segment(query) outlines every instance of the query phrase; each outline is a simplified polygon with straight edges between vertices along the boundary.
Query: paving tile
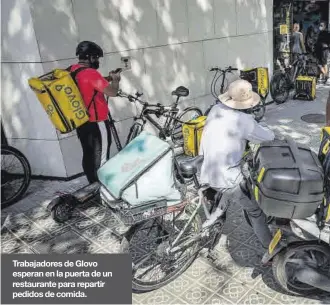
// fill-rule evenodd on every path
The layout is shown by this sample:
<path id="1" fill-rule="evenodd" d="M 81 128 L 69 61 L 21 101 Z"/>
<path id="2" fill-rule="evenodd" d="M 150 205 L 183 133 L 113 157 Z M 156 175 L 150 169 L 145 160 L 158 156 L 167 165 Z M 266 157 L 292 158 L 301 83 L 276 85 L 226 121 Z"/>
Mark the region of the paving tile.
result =
<path id="1" fill-rule="evenodd" d="M 82 218 L 81 217 L 81 214 L 77 214 L 76 210 L 74 213 L 73 218 L 71 219 L 67 222 L 63 223 L 59 223 L 55 221 L 52 217 L 50 212 L 48 210 L 41 206 L 39 206 L 39 207 L 31 209 L 25 213 L 26 217 L 27 217 L 35 223 L 38 227 L 47 232 L 51 235 L 58 235 L 58 231 L 62 231 L 68 227 L 70 222 L 73 223 L 74 221 L 78 221 L 78 217 Z"/>
<path id="2" fill-rule="evenodd" d="M 89 227 L 94 226 L 96 223 L 90 218 L 86 216 L 84 216 L 77 221 L 69 224 L 74 230 L 78 230 L 81 231 L 88 228 Z"/>
<path id="3" fill-rule="evenodd" d="M 210 304 L 214 305 L 219 304 L 234 304 L 228 300 L 227 300 L 218 294 L 213 294 L 210 298 L 206 300 L 205 304 Z"/>
<path id="4" fill-rule="evenodd" d="M 250 290 L 247 294 L 243 296 L 239 302 L 241 304 L 249 305 L 260 304 L 273 304 L 276 302 L 272 300 L 272 299 L 261 293 L 254 290 Z"/>
<path id="5" fill-rule="evenodd" d="M 212 291 L 216 291 L 217 290 L 221 287 L 228 281 L 230 280 L 230 276 L 227 274 L 218 270 L 210 269 L 205 275 L 198 280 L 199 283 L 207 288 Z"/>
<path id="6" fill-rule="evenodd" d="M 243 267 L 245 268 L 241 268 L 234 276 L 235 279 L 243 283 L 248 286 L 248 287 L 253 288 L 256 284 L 265 274 L 269 272 L 269 269 L 261 269 L 253 267 Z"/>
<path id="7" fill-rule="evenodd" d="M 110 213 L 110 215 L 109 215 L 100 221 L 99 224 L 107 228 L 111 228 L 114 227 L 119 226 L 119 221 L 114 215 Z"/>
<path id="8" fill-rule="evenodd" d="M 132 296 L 132 304 L 146 304 L 142 301 L 146 298 L 147 294 L 146 293 L 140 294 L 133 293 Z"/>
<path id="9" fill-rule="evenodd" d="M 120 249 L 120 244 L 118 240 L 109 229 L 102 234 L 96 237 L 95 236 L 94 243 L 98 245 L 102 248 L 106 250 L 110 253 L 119 253 Z"/>
<path id="10" fill-rule="evenodd" d="M 94 254 L 109 254 L 109 252 L 102 248 L 98 248 L 98 249 L 95 249 Z M 97 246 L 94 248 L 97 248 L 98 245 L 94 245 Z"/>
<path id="11" fill-rule="evenodd" d="M 273 298 L 279 293 L 277 292 L 282 292 L 282 291 L 281 287 L 277 284 L 271 271 L 270 269 L 270 271 L 264 274 L 261 279 L 258 280 L 253 289 L 264 294 L 272 298 Z"/>
<path id="12" fill-rule="evenodd" d="M 170 304 L 175 298 L 176 297 L 163 288 L 161 289 L 155 290 L 146 294 L 146 296 L 143 300 L 143 304 Z"/>
<path id="13" fill-rule="evenodd" d="M 195 283 L 195 285 L 194 285 L 180 295 L 180 299 L 181 299 L 189 304 L 203 304 L 213 293 L 213 292 L 205 287 Z"/>
<path id="14" fill-rule="evenodd" d="M 67 254 L 78 254 L 89 253 L 96 247 L 85 239 L 73 231 L 70 230 L 60 235 L 53 237 L 48 240 L 42 241 L 38 241 L 30 244 L 31 247 L 37 252 L 41 254 L 53 253 L 60 254 L 64 253 Z"/>
<path id="15" fill-rule="evenodd" d="M 49 217 L 45 218 L 41 218 L 35 221 L 36 225 L 45 231 L 47 231 L 49 234 L 54 236 L 60 234 L 58 233 L 65 230 L 69 227 L 69 223 L 59 223 L 54 220 L 50 215 Z"/>
<path id="16" fill-rule="evenodd" d="M 33 224 L 32 221 L 25 216 L 24 213 L 18 213 L 20 214 L 15 213 L 17 214 L 12 214 L 8 215 L 5 222 L 3 226 L 9 230 L 13 232 L 16 232 L 20 230 L 24 230 L 27 229 Z"/>
<path id="17" fill-rule="evenodd" d="M 194 285 L 194 281 L 190 278 L 184 274 L 180 276 L 173 281 L 168 284 L 164 287 L 168 291 L 174 295 L 179 295 L 190 287 Z"/>
<path id="18" fill-rule="evenodd" d="M 185 272 L 185 276 L 189 277 L 191 279 L 196 280 L 196 279 L 198 280 L 212 269 L 212 267 L 208 264 L 204 262 L 200 259 L 196 259 L 193 263 Z"/>
<path id="19" fill-rule="evenodd" d="M 42 206 L 38 205 L 40 206 L 34 207 L 26 212 L 25 211 L 25 216 L 32 220 L 32 221 L 36 221 L 39 219 L 43 219 L 47 218 L 52 215 L 51 214 L 50 211 L 49 211 Z"/>
<path id="20" fill-rule="evenodd" d="M 14 215 L 12 215 L 8 220 L 8 221 L 5 225 L 7 229 L 11 231 L 11 232 L 15 237 L 23 240 L 28 243 L 32 242 L 36 240 L 48 238 L 49 234 L 45 231 L 40 228 L 33 222 L 22 213 Z"/>
<path id="21" fill-rule="evenodd" d="M 1 235 L 1 243 L 3 243 L 16 238 L 15 237 L 9 230 L 2 230 Z"/>
<path id="22" fill-rule="evenodd" d="M 282 304 L 304 304 L 306 300 L 305 298 L 301 297 L 293 296 L 291 295 L 278 293 L 275 297 L 274 299 Z"/>
<path id="23" fill-rule="evenodd" d="M 77 231 L 76 232 L 92 242 L 94 242 L 97 238 L 99 236 L 109 229 L 107 229 L 99 225 L 95 224 L 95 225 L 89 227 L 82 230 L 79 229 L 74 227 L 73 230 Z"/>
<path id="24" fill-rule="evenodd" d="M 221 288 L 216 291 L 217 294 L 230 301 L 234 303 L 239 303 L 239 300 L 249 291 L 249 287 L 242 283 L 232 278 L 231 280 L 224 284 Z"/>
<path id="25" fill-rule="evenodd" d="M 13 208 L 16 212 L 17 213 L 23 213 L 34 207 L 38 207 L 40 205 L 39 201 L 33 199 L 29 197 L 24 197 L 22 201 L 17 202 L 13 207 Z"/>
<path id="26" fill-rule="evenodd" d="M 106 208 L 102 206 L 98 205 L 90 205 L 89 207 L 85 209 L 80 209 L 81 213 L 89 217 L 97 218 L 101 221 L 106 215 L 108 212 Z M 91 201 L 92 203 L 94 202 L 92 201 Z"/>
<path id="27" fill-rule="evenodd" d="M 215 260 L 212 264 L 215 268 L 223 272 L 226 272 L 230 277 L 234 275 L 243 268 L 241 267 L 243 266 L 238 265 L 233 259 L 229 253 L 224 251 L 218 251 L 219 253 L 219 258 Z"/>
<path id="28" fill-rule="evenodd" d="M 31 225 L 30 225 L 28 229 L 21 229 L 14 232 L 13 232 L 16 237 L 22 240 L 28 244 L 38 240 L 48 240 L 50 236 L 46 231 L 40 229 L 37 225 L 33 224 Z"/>
<path id="29" fill-rule="evenodd" d="M 176 305 L 184 304 L 188 304 L 188 303 L 179 298 L 175 298 L 170 304 L 174 304 L 172 305 L 178 304 Z"/>
<path id="30" fill-rule="evenodd" d="M 27 245 L 20 240 L 18 239 L 12 239 L 8 241 L 1 244 L 1 252 L 2 254 L 21 253 L 25 253 L 28 249 Z"/>

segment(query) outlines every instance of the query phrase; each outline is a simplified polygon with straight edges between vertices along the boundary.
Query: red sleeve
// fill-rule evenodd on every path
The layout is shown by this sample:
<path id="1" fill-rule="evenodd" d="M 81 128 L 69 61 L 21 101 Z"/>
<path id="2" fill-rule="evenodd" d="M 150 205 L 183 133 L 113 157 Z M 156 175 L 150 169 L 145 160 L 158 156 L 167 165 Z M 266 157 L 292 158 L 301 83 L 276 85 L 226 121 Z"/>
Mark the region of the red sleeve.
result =
<path id="1" fill-rule="evenodd" d="M 91 69 L 91 71 L 89 71 L 89 81 L 94 89 L 102 93 L 107 86 L 109 86 L 109 83 L 97 70 Z"/>

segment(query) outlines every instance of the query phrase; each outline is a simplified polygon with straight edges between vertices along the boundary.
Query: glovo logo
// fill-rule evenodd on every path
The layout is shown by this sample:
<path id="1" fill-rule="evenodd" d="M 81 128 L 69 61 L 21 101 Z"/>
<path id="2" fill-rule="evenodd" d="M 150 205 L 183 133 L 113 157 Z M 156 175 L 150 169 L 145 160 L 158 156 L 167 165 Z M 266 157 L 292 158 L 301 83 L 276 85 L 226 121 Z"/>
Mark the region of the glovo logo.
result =
<path id="1" fill-rule="evenodd" d="M 54 113 L 54 107 L 50 104 L 48 104 L 46 108 L 46 112 L 48 116 L 52 117 L 52 116 Z"/>
<path id="2" fill-rule="evenodd" d="M 187 153 L 189 149 L 189 143 L 188 145 L 190 132 L 189 129 L 188 125 L 187 127 L 186 125 L 183 129 L 184 146 L 184 149 Z"/>
<path id="3" fill-rule="evenodd" d="M 61 92 L 63 90 L 67 97 L 72 108 L 76 118 L 80 120 L 84 118 L 87 114 L 82 105 L 81 101 L 78 100 L 76 95 L 73 93 L 73 89 L 71 87 L 64 85 L 56 85 L 55 88 L 58 92 Z"/>

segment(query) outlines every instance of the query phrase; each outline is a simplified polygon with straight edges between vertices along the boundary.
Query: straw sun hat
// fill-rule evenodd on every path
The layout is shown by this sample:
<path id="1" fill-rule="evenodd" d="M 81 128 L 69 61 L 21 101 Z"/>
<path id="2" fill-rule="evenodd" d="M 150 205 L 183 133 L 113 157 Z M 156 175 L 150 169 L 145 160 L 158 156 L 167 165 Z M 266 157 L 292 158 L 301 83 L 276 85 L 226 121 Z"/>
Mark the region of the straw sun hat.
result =
<path id="1" fill-rule="evenodd" d="M 239 79 L 231 83 L 229 87 L 227 92 L 218 96 L 219 100 L 225 105 L 231 108 L 240 110 L 252 108 L 260 103 L 260 96 L 252 90 L 252 85 L 248 81 Z"/>

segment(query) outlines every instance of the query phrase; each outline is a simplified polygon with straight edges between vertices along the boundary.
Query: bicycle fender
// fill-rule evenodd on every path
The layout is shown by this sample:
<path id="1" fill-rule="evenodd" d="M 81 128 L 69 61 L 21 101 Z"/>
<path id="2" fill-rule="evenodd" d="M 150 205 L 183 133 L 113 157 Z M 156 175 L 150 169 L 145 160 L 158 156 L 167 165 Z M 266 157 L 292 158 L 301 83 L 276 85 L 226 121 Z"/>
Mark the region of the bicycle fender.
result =
<path id="1" fill-rule="evenodd" d="M 59 197 L 55 197 L 48 205 L 46 209 L 51 212 L 57 205 L 62 203 L 63 201 L 61 197 L 62 196 L 57 196 Z"/>
<path id="2" fill-rule="evenodd" d="M 73 195 L 69 194 L 65 194 L 63 195 L 55 197 L 49 204 L 48 203 L 47 210 L 51 212 L 55 207 L 66 202 L 71 202 L 69 203 L 73 204 L 78 202 L 76 198 Z"/>

